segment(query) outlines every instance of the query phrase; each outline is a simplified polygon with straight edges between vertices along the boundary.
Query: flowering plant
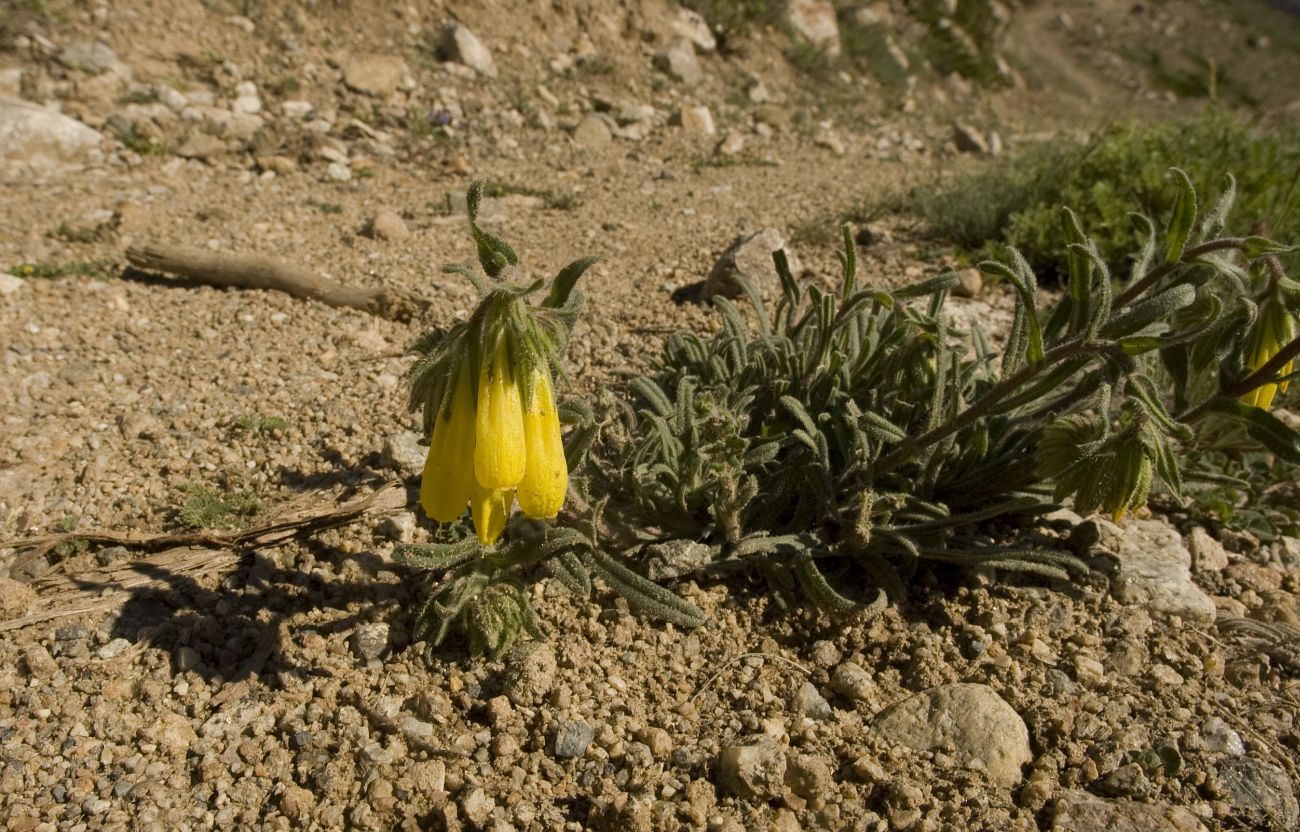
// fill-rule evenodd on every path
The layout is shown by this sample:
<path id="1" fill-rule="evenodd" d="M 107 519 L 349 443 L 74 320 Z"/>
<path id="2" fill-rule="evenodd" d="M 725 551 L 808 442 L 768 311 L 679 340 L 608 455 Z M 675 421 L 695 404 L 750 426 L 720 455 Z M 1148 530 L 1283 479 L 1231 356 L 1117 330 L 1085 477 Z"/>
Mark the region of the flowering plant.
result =
<path id="1" fill-rule="evenodd" d="M 657 368 L 612 394 L 600 409 L 568 407 L 574 425 L 563 451 L 573 477 L 572 502 L 554 526 L 520 525 L 507 544 L 495 548 L 514 488 L 526 516 L 553 516 L 565 497 L 556 491 L 557 428 L 549 421 L 550 379 L 576 309 L 570 291 L 586 260 L 560 273 L 541 308 L 523 303 L 531 287 L 480 287 L 484 300 L 469 321 L 427 343 L 412 373 L 413 405 L 424 405 L 431 445 L 423 501 L 435 520 L 454 519 L 470 502 L 479 539 L 400 550 L 406 561 L 445 570 L 414 631 L 431 649 L 457 624 L 475 649 L 500 650 L 522 631 L 538 632 L 524 586 L 539 564 L 575 593 L 590 594 L 593 573 L 622 594 L 633 608 L 685 627 L 704 622 L 701 611 L 662 584 L 688 575 L 744 570 L 759 573 L 783 608 L 803 603 L 835 615 L 869 615 L 900 594 L 922 561 L 939 561 L 1065 579 L 1087 568 L 1075 554 L 1043 543 L 1035 518 L 1071 502 L 1080 513 L 1104 512 L 1118 519 L 1142 509 L 1156 490 L 1175 500 L 1205 475 L 1189 454 L 1199 435 L 1229 427 L 1288 466 L 1300 465 L 1300 435 L 1268 410 L 1286 389 L 1300 345 L 1294 321 L 1300 286 L 1285 276 L 1274 255 L 1293 250 L 1263 238 L 1223 236 L 1234 188 L 1202 217 L 1189 178 L 1174 170 L 1177 193 L 1171 217 L 1159 230 L 1149 219 L 1128 280 L 1116 280 L 1071 211 L 1062 215 L 1070 242 L 1065 292 L 1044 310 L 1038 305 L 1038 280 L 1019 253 L 980 266 L 1005 281 L 1015 299 L 1015 319 L 1001 344 L 975 324 L 963 332 L 944 313 L 953 273 L 893 289 L 860 284 L 851 229 L 845 228 L 841 278 L 834 292 L 794 278 L 781 251 L 773 254 L 781 285 L 774 307 L 756 287 L 740 280 L 753 314 L 720 297 L 721 330 L 707 340 L 685 330 L 670 334 Z M 515 264 L 512 252 L 477 228 L 473 188 L 469 214 L 485 270 L 493 278 Z M 532 448 L 526 424 L 530 411 L 545 424 Z"/>

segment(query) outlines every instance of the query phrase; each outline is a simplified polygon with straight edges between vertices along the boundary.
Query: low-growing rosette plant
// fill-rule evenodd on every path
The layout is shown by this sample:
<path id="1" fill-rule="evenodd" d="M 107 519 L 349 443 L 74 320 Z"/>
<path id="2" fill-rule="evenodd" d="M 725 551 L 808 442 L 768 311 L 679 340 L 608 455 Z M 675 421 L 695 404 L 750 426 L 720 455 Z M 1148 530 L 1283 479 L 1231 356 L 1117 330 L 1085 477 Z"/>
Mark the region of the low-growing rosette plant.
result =
<path id="1" fill-rule="evenodd" d="M 398 551 L 400 558 L 435 569 L 435 584 L 414 633 L 432 649 L 457 627 L 475 650 L 500 651 L 523 631 L 538 635 L 525 587 L 544 573 L 585 597 L 597 575 L 639 611 L 684 626 L 699 626 L 707 617 L 666 583 L 743 571 L 762 575 L 775 603 L 849 617 L 869 615 L 901 595 L 924 562 L 947 562 L 1068 580 L 1087 568 L 1077 555 L 1042 544 L 1041 516 L 1063 505 L 1124 519 L 1156 494 L 1175 502 L 1216 475 L 1201 464 L 1208 436 L 1227 436 L 1290 467 L 1300 465 L 1300 435 L 1270 411 L 1283 401 L 1300 346 L 1295 324 L 1300 292 L 1274 256 L 1292 249 L 1261 237 L 1224 235 L 1235 191 L 1230 183 L 1213 209 L 1201 214 L 1189 179 L 1174 169 L 1175 205 L 1166 223 L 1139 216 L 1131 271 L 1123 280 L 1113 276 L 1073 213 L 1063 210 L 1070 268 L 1064 292 L 1044 307 L 1033 272 L 1018 252 L 980 266 L 1011 288 L 1016 314 L 1007 333 L 955 327 L 946 308 L 956 275 L 942 274 L 893 289 L 860 282 L 852 234 L 845 228 L 838 286 L 796 278 L 781 251 L 773 253 L 781 288 L 773 299 L 741 280 L 749 309 L 719 297 L 721 329 L 708 339 L 686 330 L 670 334 L 655 368 L 594 402 L 554 405 L 553 382 L 581 297 L 572 288 L 588 259 L 563 270 L 539 306 L 527 299 L 543 285 L 516 283 L 514 252 L 475 223 L 478 191 L 470 189 L 470 223 L 490 284 L 473 275 L 483 300 L 467 322 L 423 338 L 412 374 L 412 405 L 423 408 L 431 455 L 421 493 L 426 512 L 438 522 L 454 522 L 470 505 L 477 534 Z M 524 518 L 506 523 L 514 493 Z M 556 413 L 572 426 L 563 441 Z"/>

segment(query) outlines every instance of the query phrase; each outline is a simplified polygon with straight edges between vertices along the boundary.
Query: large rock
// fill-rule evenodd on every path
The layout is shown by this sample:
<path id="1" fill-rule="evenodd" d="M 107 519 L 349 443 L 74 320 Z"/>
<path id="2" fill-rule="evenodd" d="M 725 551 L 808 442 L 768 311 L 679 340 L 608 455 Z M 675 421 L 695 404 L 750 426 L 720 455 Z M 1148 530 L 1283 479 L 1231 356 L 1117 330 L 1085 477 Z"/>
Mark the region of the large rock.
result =
<path id="1" fill-rule="evenodd" d="M 399 56 L 379 54 L 367 54 L 350 57 L 343 67 L 343 79 L 345 84 L 354 91 L 379 98 L 388 98 L 396 92 L 408 72 L 406 64 Z"/>
<path id="2" fill-rule="evenodd" d="M 443 59 L 470 67 L 481 75 L 491 78 L 497 77 L 497 72 L 491 52 L 470 29 L 459 23 L 450 23 L 443 31 L 438 55 Z"/>
<path id="3" fill-rule="evenodd" d="M 691 42 L 696 48 L 706 52 L 714 51 L 717 47 L 717 41 L 706 20 L 698 13 L 690 9 L 680 8 L 670 23 L 670 28 L 674 34 Z"/>
<path id="4" fill-rule="evenodd" d="M 1148 804 L 1125 800 L 1108 800 L 1083 792 L 1069 792 L 1059 798 L 1054 807 L 1052 832 L 1204 832 L 1205 826 L 1186 808 L 1159 803 Z"/>
<path id="5" fill-rule="evenodd" d="M 19 99 L 0 96 L 0 168 L 13 167 L 24 167 L 34 170 L 50 170 L 88 160 L 103 138 L 99 132 L 76 120 L 50 109 Z"/>
<path id="6" fill-rule="evenodd" d="M 743 291 L 737 278 L 744 278 L 759 288 L 779 285 L 779 278 L 772 256 L 775 251 L 786 248 L 786 244 L 780 232 L 773 227 L 737 237 L 722 254 L 701 287 L 700 300 L 707 300 L 717 295 L 734 298 L 740 296 Z M 787 250 L 787 255 L 792 272 L 798 272 L 798 264 L 793 254 Z"/>
<path id="7" fill-rule="evenodd" d="M 784 21 L 794 33 L 808 42 L 822 49 L 829 55 L 838 55 L 841 50 L 840 35 L 834 5 L 827 0 L 790 0 L 785 9 Z"/>
<path id="8" fill-rule="evenodd" d="M 703 71 L 697 59 L 692 42 L 683 38 L 675 40 L 655 55 L 654 63 L 657 68 L 675 79 L 689 86 L 694 86 L 703 80 Z"/>
<path id="9" fill-rule="evenodd" d="M 1119 565 L 1111 587 L 1112 595 L 1122 603 L 1141 605 L 1156 613 L 1179 616 L 1193 622 L 1208 623 L 1213 621 L 1216 613 L 1213 601 L 1193 582 L 1190 571 L 1192 557 L 1177 530 L 1160 520 L 1129 520 L 1122 526 L 1097 517 L 1094 521 L 1099 531 L 1098 545 L 1113 554 Z"/>
<path id="10" fill-rule="evenodd" d="M 57 57 L 59 63 L 68 68 L 92 74 L 97 74 L 111 71 L 123 77 L 130 77 L 130 71 L 120 60 L 110 47 L 103 43 L 92 41 L 75 41 L 62 48 Z"/>
<path id="11" fill-rule="evenodd" d="M 1265 825 L 1272 825 L 1280 829 L 1294 829 L 1300 809 L 1287 773 L 1278 767 L 1249 756 L 1241 756 L 1228 759 L 1219 766 L 1218 773 L 1220 788 L 1226 800 L 1240 811 L 1254 817 Z"/>
<path id="12" fill-rule="evenodd" d="M 992 782 L 1004 786 L 1011 786 L 1022 780 L 1021 768 L 1032 760 L 1027 727 L 1015 710 L 992 689 L 981 684 L 959 683 L 937 687 L 917 694 L 882 711 L 873 722 L 873 729 L 886 739 L 919 751 L 931 751 L 949 747 L 960 765 L 985 771 Z"/>

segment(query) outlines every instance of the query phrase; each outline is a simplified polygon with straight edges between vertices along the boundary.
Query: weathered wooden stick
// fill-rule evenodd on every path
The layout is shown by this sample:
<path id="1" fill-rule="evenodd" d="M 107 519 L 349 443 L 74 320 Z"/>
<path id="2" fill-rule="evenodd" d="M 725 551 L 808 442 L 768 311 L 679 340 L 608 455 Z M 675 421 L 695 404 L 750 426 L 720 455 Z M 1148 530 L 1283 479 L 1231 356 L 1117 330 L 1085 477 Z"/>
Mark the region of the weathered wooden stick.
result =
<path id="1" fill-rule="evenodd" d="M 126 256 L 131 265 L 141 269 L 175 274 L 213 286 L 236 288 L 277 290 L 299 298 L 315 300 L 334 307 L 353 308 L 393 320 L 408 320 L 424 311 L 429 305 L 429 300 L 392 289 L 351 287 L 322 277 L 298 266 L 268 256 L 225 254 L 187 247 L 148 243 L 127 248 Z"/>

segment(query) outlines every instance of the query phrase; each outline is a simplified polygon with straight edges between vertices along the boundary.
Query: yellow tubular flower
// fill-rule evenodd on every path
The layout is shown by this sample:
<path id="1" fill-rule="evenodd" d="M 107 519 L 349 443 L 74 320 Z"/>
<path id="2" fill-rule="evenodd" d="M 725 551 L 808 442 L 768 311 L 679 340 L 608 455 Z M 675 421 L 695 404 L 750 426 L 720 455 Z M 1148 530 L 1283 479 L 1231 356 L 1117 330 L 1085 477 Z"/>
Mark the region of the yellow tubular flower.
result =
<path id="1" fill-rule="evenodd" d="M 554 519 L 563 504 L 567 489 L 568 477 L 559 419 L 548 374 L 534 370 L 532 400 L 523 413 L 523 428 L 527 463 L 524 475 L 518 486 L 518 497 L 521 508 L 529 518 Z"/>
<path id="2" fill-rule="evenodd" d="M 420 500 L 427 514 L 439 523 L 450 523 L 459 518 L 463 513 L 475 484 L 470 473 L 473 465 L 474 421 L 473 403 L 468 371 L 462 369 L 459 373 L 449 413 L 439 416 L 436 421 L 421 481 Z"/>
<path id="3" fill-rule="evenodd" d="M 1259 369 L 1276 355 L 1283 346 L 1296 337 L 1296 323 L 1283 304 L 1271 298 L 1262 303 L 1259 317 L 1249 345 L 1248 368 L 1252 371 Z M 1285 381 L 1280 384 L 1265 384 L 1245 394 L 1241 400 L 1248 405 L 1268 409 L 1277 393 L 1286 391 L 1290 381 Z M 1279 370 L 1282 375 L 1292 372 L 1295 362 L 1288 362 Z"/>
<path id="4" fill-rule="evenodd" d="M 524 477 L 526 462 L 521 394 L 518 387 L 511 376 L 507 349 L 502 338 L 497 341 L 489 373 L 489 362 L 485 359 L 480 371 L 477 405 L 473 470 L 479 486 L 488 490 L 513 489 Z"/>
<path id="5" fill-rule="evenodd" d="M 472 516 L 478 539 L 484 546 L 494 544 L 503 533 L 514 499 L 514 489 L 488 489 L 477 487 L 470 499 Z"/>

